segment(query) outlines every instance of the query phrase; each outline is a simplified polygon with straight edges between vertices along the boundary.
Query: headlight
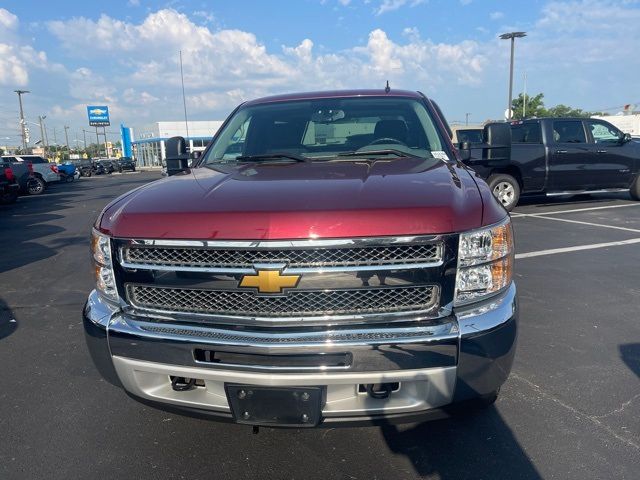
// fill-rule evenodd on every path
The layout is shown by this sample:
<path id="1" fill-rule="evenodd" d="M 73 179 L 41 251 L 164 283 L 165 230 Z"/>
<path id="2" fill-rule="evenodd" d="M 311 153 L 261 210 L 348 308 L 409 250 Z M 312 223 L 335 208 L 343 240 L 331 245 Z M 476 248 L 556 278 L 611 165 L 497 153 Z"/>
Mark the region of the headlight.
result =
<path id="1" fill-rule="evenodd" d="M 118 299 L 118 295 L 114 276 L 112 264 L 111 245 L 110 238 L 93 229 L 92 231 L 91 248 L 92 257 L 94 262 L 94 269 L 96 281 L 96 289 L 107 298 L 114 301 Z"/>
<path id="2" fill-rule="evenodd" d="M 483 229 L 462 233 L 459 240 L 458 263 L 454 305 L 462 305 L 478 301 L 491 296 L 506 288 L 511 283 L 514 260 L 513 234 L 510 219 L 506 220 L 497 225 Z"/>

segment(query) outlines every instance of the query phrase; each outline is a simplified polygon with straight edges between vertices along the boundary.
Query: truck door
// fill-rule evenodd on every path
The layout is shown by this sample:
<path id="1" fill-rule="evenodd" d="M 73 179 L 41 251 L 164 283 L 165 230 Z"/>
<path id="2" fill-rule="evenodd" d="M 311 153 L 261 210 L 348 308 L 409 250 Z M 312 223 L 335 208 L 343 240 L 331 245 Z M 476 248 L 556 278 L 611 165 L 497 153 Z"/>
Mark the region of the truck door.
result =
<path id="1" fill-rule="evenodd" d="M 548 191 L 555 192 L 586 189 L 591 175 L 585 173 L 585 169 L 591 164 L 595 156 L 587 142 L 587 137 L 582 120 L 552 120 L 552 137 L 549 150 L 549 166 Z"/>
<path id="2" fill-rule="evenodd" d="M 631 142 L 624 142 L 624 134 L 614 126 L 602 120 L 585 120 L 586 130 L 588 134 L 588 142 L 594 154 L 594 159 L 587 169 L 589 186 L 593 189 L 606 188 L 628 188 L 631 182 L 634 165 L 634 156 L 637 155 L 637 150 Z"/>

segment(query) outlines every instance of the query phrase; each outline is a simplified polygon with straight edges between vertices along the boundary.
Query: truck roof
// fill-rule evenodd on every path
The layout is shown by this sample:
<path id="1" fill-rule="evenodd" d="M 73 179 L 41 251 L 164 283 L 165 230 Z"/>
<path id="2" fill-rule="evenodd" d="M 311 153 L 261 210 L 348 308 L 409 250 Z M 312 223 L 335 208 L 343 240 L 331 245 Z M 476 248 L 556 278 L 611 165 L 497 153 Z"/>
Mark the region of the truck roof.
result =
<path id="1" fill-rule="evenodd" d="M 405 97 L 419 99 L 423 98 L 419 92 L 414 91 L 391 89 L 388 93 L 383 89 L 353 89 L 351 90 L 343 90 L 321 91 L 305 92 L 293 93 L 263 97 L 246 102 L 244 105 L 253 105 L 300 100 L 323 99 L 336 98 L 374 96 Z"/>

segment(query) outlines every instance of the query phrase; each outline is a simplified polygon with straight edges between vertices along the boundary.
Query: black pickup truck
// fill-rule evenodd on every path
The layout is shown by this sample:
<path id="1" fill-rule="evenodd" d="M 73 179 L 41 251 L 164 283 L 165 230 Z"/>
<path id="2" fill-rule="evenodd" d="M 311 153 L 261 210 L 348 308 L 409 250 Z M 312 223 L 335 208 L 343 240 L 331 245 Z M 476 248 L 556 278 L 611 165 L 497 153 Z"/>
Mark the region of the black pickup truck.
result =
<path id="1" fill-rule="evenodd" d="M 541 118 L 511 122 L 512 141 L 511 156 L 509 160 L 497 160 L 473 158 L 466 162 L 482 177 L 486 179 L 493 193 L 508 211 L 515 207 L 521 195 L 533 194 L 560 195 L 605 192 L 629 191 L 633 199 L 640 200 L 640 143 L 632 141 L 631 137 L 605 121 L 597 119 L 573 118 Z"/>

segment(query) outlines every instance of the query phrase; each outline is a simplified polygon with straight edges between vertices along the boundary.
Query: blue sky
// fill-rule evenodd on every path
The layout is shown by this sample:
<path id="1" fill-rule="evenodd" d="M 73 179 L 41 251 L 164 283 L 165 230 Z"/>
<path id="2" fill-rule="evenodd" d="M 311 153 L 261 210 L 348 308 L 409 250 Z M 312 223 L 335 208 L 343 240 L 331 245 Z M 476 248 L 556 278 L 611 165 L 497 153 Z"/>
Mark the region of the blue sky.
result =
<path id="1" fill-rule="evenodd" d="M 44 2 L 4 0 L 0 12 L 0 143 L 16 143 L 18 109 L 15 88 L 32 90 L 25 98 L 26 119 L 35 122 L 39 114 L 46 114 L 49 128 L 70 125 L 74 132 L 86 127 L 86 104 L 109 104 L 113 123 L 124 122 L 137 128 L 161 120 L 182 119 L 178 51 L 183 50 L 188 107 L 191 119 L 223 119 L 234 106 L 244 100 L 279 92 L 337 88 L 382 87 L 388 78 L 392 87 L 421 90 L 438 101 L 450 121 L 463 120 L 467 111 L 474 122 L 501 117 L 507 103 L 508 43 L 497 39 L 498 34 L 513 30 L 528 31 L 528 37 L 517 42 L 515 92 L 521 92 L 526 71 L 528 92 L 544 92 L 548 105 L 563 103 L 587 109 L 611 109 L 611 113 L 626 103 L 640 103 L 640 90 L 636 79 L 640 70 L 640 4 L 635 0 L 530 0 L 526 1 L 470 0 L 350 0 L 238 1 L 230 2 L 122 0 L 105 2 L 69 1 Z"/>

